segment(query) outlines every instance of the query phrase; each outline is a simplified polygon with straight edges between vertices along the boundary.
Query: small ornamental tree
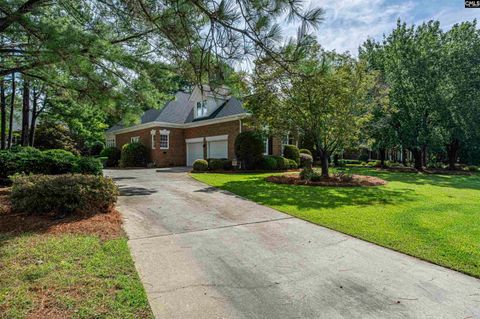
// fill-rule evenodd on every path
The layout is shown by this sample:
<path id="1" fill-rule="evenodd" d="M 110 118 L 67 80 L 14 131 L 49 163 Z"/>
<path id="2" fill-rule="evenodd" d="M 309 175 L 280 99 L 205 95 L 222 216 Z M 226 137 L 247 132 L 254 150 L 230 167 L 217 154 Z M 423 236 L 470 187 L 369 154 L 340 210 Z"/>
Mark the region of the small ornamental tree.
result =
<path id="1" fill-rule="evenodd" d="M 242 167 L 246 169 L 253 169 L 255 164 L 262 159 L 264 147 L 263 142 L 262 136 L 258 132 L 252 131 L 241 132 L 236 138 L 235 143 L 235 154 L 238 160 L 242 162 Z"/>
<path id="2" fill-rule="evenodd" d="M 148 157 L 148 152 L 147 148 L 142 144 L 137 142 L 133 142 L 135 143 L 126 144 L 122 147 L 120 163 L 120 166 L 125 167 L 144 167 L 147 165 Z"/>

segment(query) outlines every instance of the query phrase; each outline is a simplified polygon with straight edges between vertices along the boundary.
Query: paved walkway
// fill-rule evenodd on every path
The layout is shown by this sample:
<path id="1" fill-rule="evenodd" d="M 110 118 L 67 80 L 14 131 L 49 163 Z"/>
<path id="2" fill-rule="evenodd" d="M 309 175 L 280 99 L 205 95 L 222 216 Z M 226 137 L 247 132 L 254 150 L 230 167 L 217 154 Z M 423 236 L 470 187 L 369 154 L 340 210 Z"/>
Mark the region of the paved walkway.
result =
<path id="1" fill-rule="evenodd" d="M 146 289 L 153 311 L 157 318 L 417 318 L 480 318 L 480 281 L 471 277 L 306 222 L 213 188 L 192 179 L 185 173 L 185 169 L 106 170 L 106 174 L 115 178 L 122 192 L 119 202 L 119 209 L 125 218 L 125 229 L 130 239 L 129 243 L 138 271 Z"/>

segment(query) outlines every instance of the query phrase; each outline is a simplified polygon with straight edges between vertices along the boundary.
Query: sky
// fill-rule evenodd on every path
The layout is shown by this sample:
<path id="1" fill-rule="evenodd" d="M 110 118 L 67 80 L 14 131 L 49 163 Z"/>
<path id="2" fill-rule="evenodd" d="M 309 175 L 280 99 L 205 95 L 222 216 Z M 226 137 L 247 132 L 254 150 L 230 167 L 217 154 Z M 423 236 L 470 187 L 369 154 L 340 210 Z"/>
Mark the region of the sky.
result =
<path id="1" fill-rule="evenodd" d="M 388 34 L 395 27 L 398 17 L 409 24 L 417 24 L 434 19 L 440 21 L 442 29 L 447 30 L 456 23 L 463 21 L 470 21 L 476 18 L 480 21 L 480 9 L 464 9 L 464 0 L 433 0 L 429 1 L 423 0 L 334 0 L 306 0 L 305 7 L 322 7 L 325 11 L 324 21 L 316 32 L 319 41 L 326 49 L 341 52 L 349 51 L 352 55 L 357 55 L 359 46 L 369 37 L 381 40 L 384 34 Z M 295 30 L 286 28 L 286 36 L 295 36 Z"/>

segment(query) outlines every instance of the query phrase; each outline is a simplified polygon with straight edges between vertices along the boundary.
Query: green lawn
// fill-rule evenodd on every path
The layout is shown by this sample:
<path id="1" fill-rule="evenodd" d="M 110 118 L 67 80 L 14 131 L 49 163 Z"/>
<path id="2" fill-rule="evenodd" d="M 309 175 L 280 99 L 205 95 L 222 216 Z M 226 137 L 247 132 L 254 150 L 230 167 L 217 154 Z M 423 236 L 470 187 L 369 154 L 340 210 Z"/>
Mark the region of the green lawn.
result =
<path id="1" fill-rule="evenodd" d="M 152 318 L 145 292 L 137 274 L 127 246 L 127 239 L 123 237 L 103 241 L 98 236 L 65 234 L 61 235 L 29 234 L 14 236 L 0 235 L 0 318 Z"/>
<path id="2" fill-rule="evenodd" d="M 470 176 L 455 176 L 384 172 L 378 172 L 372 169 L 350 168 L 355 173 L 380 177 L 388 181 L 387 186 L 340 188 L 282 185 L 265 182 L 264 178 L 272 174 L 191 174 L 194 178 L 211 185 L 226 190 L 289 214 L 411 255 L 476 276 L 480 278 L 480 175 Z"/>

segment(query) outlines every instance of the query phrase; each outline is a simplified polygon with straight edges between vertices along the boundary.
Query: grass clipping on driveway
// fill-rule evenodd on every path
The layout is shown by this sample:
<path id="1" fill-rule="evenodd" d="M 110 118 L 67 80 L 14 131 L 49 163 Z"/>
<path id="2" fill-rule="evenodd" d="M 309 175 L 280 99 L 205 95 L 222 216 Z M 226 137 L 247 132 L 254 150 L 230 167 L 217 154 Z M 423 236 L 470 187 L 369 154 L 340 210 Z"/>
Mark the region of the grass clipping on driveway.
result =
<path id="1" fill-rule="evenodd" d="M 317 187 L 294 185 L 283 185 L 266 182 L 265 177 L 273 174 L 191 174 L 194 178 L 211 185 L 234 193 L 259 203 L 308 221 L 390 248 L 475 276 L 480 278 L 480 175 L 464 176 L 455 176 L 377 171 L 373 169 L 358 169 L 350 168 L 349 173 L 375 176 L 387 181 L 387 185 L 372 187 Z"/>
<path id="2" fill-rule="evenodd" d="M 144 289 L 136 272 L 127 244 L 126 238 L 121 229 L 121 219 L 118 212 L 112 211 L 106 214 L 76 216 L 61 220 L 23 214 L 12 214 L 9 210 L 8 191 L 0 189 L 0 318 L 148 318 L 152 317 Z"/>

